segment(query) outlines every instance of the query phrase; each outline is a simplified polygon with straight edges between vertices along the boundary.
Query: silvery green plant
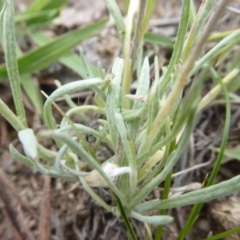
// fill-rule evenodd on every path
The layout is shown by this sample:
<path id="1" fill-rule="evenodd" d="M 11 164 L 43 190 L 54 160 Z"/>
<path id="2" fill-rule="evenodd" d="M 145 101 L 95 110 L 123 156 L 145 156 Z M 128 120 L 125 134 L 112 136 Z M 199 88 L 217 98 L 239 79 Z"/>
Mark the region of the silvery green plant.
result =
<path id="1" fill-rule="evenodd" d="M 23 105 L 21 99 L 20 77 L 18 73 L 15 52 L 15 40 L 13 19 L 14 13 L 13 1 L 7 0 L 6 8 L 3 14 L 3 36 L 7 67 L 16 109 L 16 114 L 12 112 L 4 102 L 0 99 L 0 110 L 2 115 L 18 132 L 19 139 L 23 146 L 25 155 L 21 154 L 14 146 L 10 144 L 10 151 L 16 159 L 39 170 L 42 174 L 73 181 L 80 181 L 82 185 L 98 204 L 107 210 L 121 216 L 127 228 L 131 239 L 136 239 L 136 234 L 128 218 L 134 218 L 146 224 L 159 225 L 156 236 L 162 236 L 162 226 L 173 221 L 173 217 L 167 215 L 166 209 L 195 204 L 188 222 L 183 232 L 179 235 L 179 239 L 183 239 L 195 221 L 201 208 L 200 204 L 218 197 L 227 195 L 239 189 L 240 177 L 236 177 L 227 181 L 213 185 L 217 173 L 219 169 L 223 152 L 226 145 L 230 121 L 230 106 L 228 93 L 226 86 L 231 82 L 235 81 L 238 75 L 238 69 L 229 69 L 224 78 L 212 67 L 212 63 L 221 55 L 225 53 L 222 49 L 230 50 L 225 46 L 235 46 L 240 40 L 240 31 L 237 30 L 226 36 L 207 53 L 202 56 L 204 45 L 228 2 L 222 0 L 212 14 L 214 1 L 206 1 L 199 12 L 194 17 L 192 1 L 188 0 L 183 1 L 182 8 L 182 14 L 171 60 L 168 66 L 161 69 L 162 73 L 159 77 L 158 57 L 154 59 L 155 78 L 150 88 L 150 66 L 148 57 L 143 58 L 142 46 L 144 34 L 156 1 L 130 1 L 125 24 L 118 6 L 115 1 L 105 1 L 106 5 L 116 21 L 116 25 L 123 48 L 123 59 L 119 58 L 115 59 L 111 72 L 105 75 L 100 67 L 101 78 L 97 78 L 89 71 L 90 78 L 69 83 L 62 86 L 57 82 L 58 87 L 46 100 L 43 111 L 44 121 L 49 130 L 40 132 L 36 137 L 33 130 L 27 126 Z M 169 198 L 170 186 L 173 169 L 180 158 L 187 145 L 194 128 L 195 119 L 198 113 L 219 94 L 223 90 L 226 103 L 226 120 L 221 148 L 212 173 L 205 188 L 171 198 Z M 90 110 L 105 116 L 98 120 L 100 127 L 95 129 L 85 125 L 72 122 L 71 118 L 73 114 L 84 114 Z M 95 92 L 95 105 L 76 106 L 71 100 L 69 95 L 90 88 Z M 117 205 L 110 206 L 94 191 L 94 187 L 109 188 Z M 209 75 L 217 82 L 215 87 L 205 97 L 201 98 L 201 89 L 205 79 Z M 48 150 L 41 145 L 38 138 L 54 138 L 59 150 L 55 152 Z M 101 148 L 101 144 L 107 145 L 112 154 L 110 158 L 100 161 L 97 157 L 96 151 Z M 164 182 L 164 189 L 162 199 L 145 200 L 151 192 Z M 63 112 L 55 102 L 61 97 L 65 98 L 70 107 L 69 112 Z M 134 95 L 130 94 L 131 81 L 134 69 L 137 73 L 137 89 Z M 62 115 L 62 121 L 57 125 L 52 110 L 54 105 Z M 93 136 L 96 140 L 94 144 L 90 145 L 85 136 L 87 134 Z M 191 86 L 183 98 L 184 85 L 191 80 Z M 43 164 L 41 160 L 47 160 L 51 164 Z M 131 49 L 131 40 L 135 43 Z M 191 23 L 190 16 L 194 19 Z M 135 34 L 132 40 L 133 30 Z M 70 131 L 75 133 L 70 135 Z"/>

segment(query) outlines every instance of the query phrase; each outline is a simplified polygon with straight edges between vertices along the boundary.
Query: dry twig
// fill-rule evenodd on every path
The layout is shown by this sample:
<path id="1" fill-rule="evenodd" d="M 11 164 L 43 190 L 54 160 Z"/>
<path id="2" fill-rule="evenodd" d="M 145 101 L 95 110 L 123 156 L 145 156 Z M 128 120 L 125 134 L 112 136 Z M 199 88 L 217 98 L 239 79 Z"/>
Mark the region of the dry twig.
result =
<path id="1" fill-rule="evenodd" d="M 49 240 L 51 231 L 51 224 L 50 220 L 51 216 L 50 194 L 51 186 L 51 179 L 49 176 L 45 176 L 44 178 L 44 182 L 43 193 L 40 208 L 40 217 L 39 226 L 38 231 L 39 229 L 39 235 L 38 239 L 41 240 Z"/>
<path id="2" fill-rule="evenodd" d="M 11 228 L 16 240 L 21 240 L 23 239 L 21 235 L 20 228 L 17 219 L 16 214 L 13 209 L 14 209 L 12 205 L 11 196 L 10 198 L 9 193 L 5 187 L 3 183 L 0 178 L 0 197 L 2 200 L 5 206 L 5 208 L 3 208 L 3 210 L 5 217 L 9 220 Z"/>
<path id="3" fill-rule="evenodd" d="M 1 181 L 4 186 L 5 184 L 6 189 L 12 190 L 11 191 L 12 193 L 16 199 L 37 221 L 38 219 L 38 217 L 36 213 L 28 203 L 24 200 L 22 198 L 19 194 L 18 191 L 12 182 L 8 179 L 6 175 L 2 169 L 0 169 L 0 183 Z"/>

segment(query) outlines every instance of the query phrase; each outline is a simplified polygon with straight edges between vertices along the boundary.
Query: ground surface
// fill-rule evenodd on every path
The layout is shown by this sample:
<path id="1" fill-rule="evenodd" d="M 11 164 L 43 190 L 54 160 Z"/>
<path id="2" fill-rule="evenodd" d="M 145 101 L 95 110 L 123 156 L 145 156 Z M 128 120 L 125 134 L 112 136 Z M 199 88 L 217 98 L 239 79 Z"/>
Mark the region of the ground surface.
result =
<path id="1" fill-rule="evenodd" d="M 15 239 L 68 240 L 128 239 L 124 224 L 112 214 L 107 212 L 97 205 L 84 190 L 79 183 L 72 183 L 43 176 L 34 170 L 19 163 L 12 158 L 8 150 L 8 146 L 11 141 L 17 146 L 16 134 L 1 117 L 0 120 L 1 127 L 0 164 L 0 239 L 5 240 Z M 175 178 L 172 184 L 174 188 L 187 185 L 191 183 L 201 183 L 206 175 L 210 173 L 213 163 L 217 155 L 207 147 L 220 145 L 224 121 L 224 105 L 221 100 L 217 100 L 202 112 L 198 117 L 197 125 L 188 147 L 184 153 L 175 170 L 177 172 L 204 162 L 206 166 Z M 240 198 L 238 192 L 228 197 L 205 204 L 196 224 L 188 239 L 202 240 L 212 231 L 215 233 L 235 227 L 240 225 Z M 67 30 L 87 24 L 107 14 L 103 0 L 73 1 L 63 11 L 60 18 L 50 28 L 53 34 L 57 34 L 62 29 Z M 82 46 L 86 54 L 87 60 L 95 64 L 100 60 L 107 71 L 111 66 L 112 60 L 119 55 L 120 47 L 115 32 L 110 26 L 94 37 L 83 43 Z M 153 19 L 150 24 L 151 31 L 172 37 L 176 35 L 180 12 L 180 1 L 174 0 L 168 1 L 158 0 Z M 39 74 L 39 82 L 42 88 L 49 88 L 52 92 L 54 78 L 58 78 L 64 83 L 75 80 L 76 76 L 57 63 Z M 239 102 L 234 102 L 232 106 L 231 129 L 227 147 L 240 149 L 240 119 Z M 168 213 L 175 217 L 175 222 L 167 227 L 164 239 L 175 239 L 176 235 L 183 226 L 191 208 L 187 207 L 173 210 Z M 223 181 L 239 174 L 240 170 L 240 163 L 233 159 L 225 158 L 222 165 L 217 181 Z M 230 30 L 240 27 L 240 16 L 228 11 L 217 28 L 223 30 Z M 11 95 L 8 84 L 1 84 L 0 89 L 1 98 L 10 105 L 12 104 Z M 162 58 L 163 63 L 168 61 L 169 49 L 154 48 Z M 144 239 L 141 223 L 133 222 L 138 234 L 138 239 Z M 111 204 L 111 198 L 107 191 L 95 190 Z M 89 92 L 84 92 L 79 98 L 82 103 L 92 100 L 88 98 Z M 34 113 L 31 107 L 26 104 L 30 123 L 32 122 Z M 18 4 L 20 9 L 24 9 L 25 5 L 32 1 L 21 0 Z M 240 7 L 238 1 L 232 1 L 232 6 Z M 203 92 L 207 92 L 210 86 L 206 84 Z M 239 235 L 228 239 L 240 239 Z M 159 194 L 157 189 L 153 194 Z M 51 235 L 47 236 L 50 229 Z M 151 50 L 151 46 L 145 46 Z M 201 2 L 196 0 L 197 5 Z M 77 16 L 71 19 L 72 15 Z"/>

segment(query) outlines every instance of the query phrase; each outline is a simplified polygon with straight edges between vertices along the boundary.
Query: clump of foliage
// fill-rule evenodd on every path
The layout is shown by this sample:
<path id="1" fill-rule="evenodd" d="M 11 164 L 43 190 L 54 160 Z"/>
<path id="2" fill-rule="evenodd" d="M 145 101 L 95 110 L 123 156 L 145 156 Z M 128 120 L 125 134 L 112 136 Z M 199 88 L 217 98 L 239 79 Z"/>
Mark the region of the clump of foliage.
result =
<path id="1" fill-rule="evenodd" d="M 155 239 L 162 239 L 162 226 L 173 221 L 173 217 L 165 215 L 167 209 L 194 204 L 188 220 L 178 239 L 184 239 L 196 220 L 203 203 L 212 199 L 227 195 L 239 189 L 240 176 L 218 184 L 213 184 L 218 172 L 227 140 L 230 123 L 230 113 L 229 92 L 238 89 L 239 72 L 233 64 L 229 64 L 225 72 L 218 72 L 214 67 L 215 62 L 224 60 L 240 40 L 240 30 L 222 35 L 214 34 L 220 41 L 207 52 L 203 50 L 228 1 L 221 1 L 216 7 L 213 1 L 204 1 L 196 15 L 192 0 L 182 1 L 182 14 L 169 65 L 159 69 L 157 55 L 154 60 L 155 78 L 150 88 L 150 69 L 148 57 L 144 57 L 142 47 L 146 38 L 157 37 L 146 33 L 148 24 L 155 5 L 155 0 L 128 1 L 126 23 L 115 1 L 105 0 L 106 6 L 114 18 L 122 46 L 123 59 L 119 58 L 115 59 L 111 73 L 107 75 L 101 67 L 97 69 L 87 63 L 83 57 L 78 59 L 71 55 L 65 56 L 61 61 L 70 65 L 76 60 L 74 67 L 80 62 L 78 71 L 85 79 L 59 86 L 47 99 L 43 107 L 39 109 L 49 130 L 41 132 L 37 137 L 27 125 L 20 84 L 25 82 L 24 76 L 43 67 L 67 52 L 77 41 L 70 45 L 69 41 L 73 35 L 77 40 L 83 33 L 86 38 L 104 25 L 104 21 L 74 32 L 68 33 L 56 40 L 51 40 L 37 49 L 17 59 L 15 50 L 14 13 L 13 1 L 7 0 L 3 14 L 3 40 L 6 57 L 6 65 L 0 67 L 0 78 L 6 77 L 6 68 L 8 74 L 16 109 L 16 114 L 12 112 L 4 102 L 0 99 L 0 112 L 9 123 L 18 131 L 19 138 L 24 148 L 25 155 L 21 154 L 14 146 L 10 144 L 10 150 L 13 156 L 20 161 L 37 169 L 44 174 L 73 181 L 79 181 L 89 194 L 105 209 L 121 216 L 132 240 L 137 238 L 129 219 L 131 217 L 143 222 L 148 230 L 154 225 L 158 225 Z M 226 104 L 226 119 L 221 147 L 212 172 L 207 182 L 201 189 L 172 198 L 168 198 L 170 190 L 173 169 L 186 147 L 193 130 L 197 114 L 219 94 L 222 89 Z M 100 125 L 97 130 L 82 124 L 74 123 L 71 119 L 72 113 L 85 114 L 89 109 L 106 117 L 98 120 Z M 77 106 L 71 101 L 69 94 L 80 91 L 91 87 L 95 93 L 95 105 Z M 116 205 L 110 206 L 94 191 L 93 187 L 109 188 Z M 59 149 L 57 153 L 44 148 L 37 140 L 41 138 L 53 138 Z M 111 157 L 101 162 L 95 154 L 102 144 L 106 145 L 113 153 Z M 162 198 L 145 201 L 149 194 L 161 183 L 165 183 Z M 216 85 L 205 97 L 201 96 L 202 85 L 207 78 L 212 78 Z M 54 101 L 63 96 L 71 109 L 64 113 Z M 63 116 L 60 124 L 56 124 L 52 110 L 53 104 Z M 137 89 L 134 95 L 130 94 L 131 79 L 136 71 Z M 93 146 L 86 140 L 85 133 L 94 136 L 96 140 Z M 183 95 L 184 85 L 191 80 L 191 88 Z M 52 54 L 44 63 L 43 55 L 49 52 Z M 30 60 L 35 68 L 25 65 Z M 152 216 L 151 211 L 159 211 L 159 214 Z M 229 82 L 233 88 L 227 89 Z M 44 165 L 43 160 L 50 163 Z M 85 169 L 91 169 L 88 173 Z M 212 12 L 213 7 L 217 8 Z"/>

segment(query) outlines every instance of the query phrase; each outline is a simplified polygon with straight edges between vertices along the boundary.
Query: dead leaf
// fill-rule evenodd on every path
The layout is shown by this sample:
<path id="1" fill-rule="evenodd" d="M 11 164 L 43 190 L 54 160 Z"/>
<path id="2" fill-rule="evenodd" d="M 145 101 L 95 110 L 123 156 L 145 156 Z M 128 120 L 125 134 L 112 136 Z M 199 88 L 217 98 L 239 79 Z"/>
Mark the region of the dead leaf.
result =
<path id="1" fill-rule="evenodd" d="M 217 226 L 217 230 L 216 228 L 217 233 L 218 233 L 232 229 L 240 226 L 240 197 L 236 194 L 235 194 L 230 197 L 221 200 L 217 200 L 211 203 L 210 208 L 210 217 L 214 224 L 213 225 Z M 236 240 L 240 239 L 240 234 L 238 233 L 225 238 L 223 239 L 226 240 Z"/>

